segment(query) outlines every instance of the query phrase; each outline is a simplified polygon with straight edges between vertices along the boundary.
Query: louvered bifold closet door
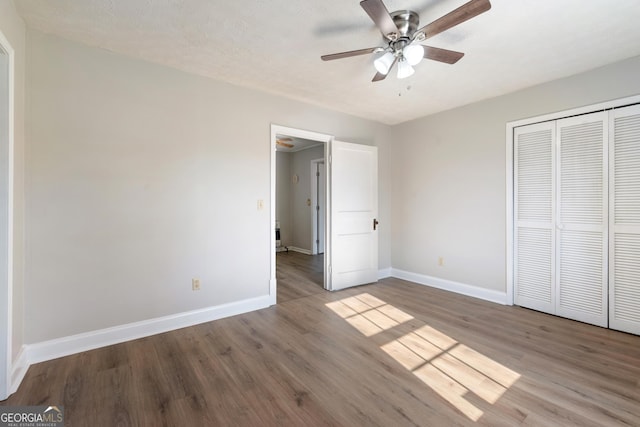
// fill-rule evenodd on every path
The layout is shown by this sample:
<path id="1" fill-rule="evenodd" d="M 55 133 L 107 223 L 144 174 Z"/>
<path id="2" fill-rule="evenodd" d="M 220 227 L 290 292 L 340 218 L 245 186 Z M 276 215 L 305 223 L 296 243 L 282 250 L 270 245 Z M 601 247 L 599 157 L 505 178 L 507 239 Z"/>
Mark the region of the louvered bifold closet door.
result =
<path id="1" fill-rule="evenodd" d="M 553 289 L 554 263 L 554 198 L 555 194 L 554 153 L 555 126 L 553 122 L 525 126 L 514 129 L 514 286 L 514 298 L 517 305 L 554 314 L 555 294 Z"/>
<path id="2" fill-rule="evenodd" d="M 606 111 L 557 120 L 557 183 L 556 285 L 557 315 L 606 327 L 608 323 L 608 272 L 607 265 L 608 243 L 608 200 L 607 171 L 608 148 L 606 143 L 608 122 Z"/>
<path id="3" fill-rule="evenodd" d="M 610 260 L 609 264 L 610 290 L 610 301 L 609 312 L 611 328 L 633 333 L 640 334 L 640 105 L 613 110 L 611 118 L 610 169 L 610 204 L 612 212 L 610 216 Z"/>

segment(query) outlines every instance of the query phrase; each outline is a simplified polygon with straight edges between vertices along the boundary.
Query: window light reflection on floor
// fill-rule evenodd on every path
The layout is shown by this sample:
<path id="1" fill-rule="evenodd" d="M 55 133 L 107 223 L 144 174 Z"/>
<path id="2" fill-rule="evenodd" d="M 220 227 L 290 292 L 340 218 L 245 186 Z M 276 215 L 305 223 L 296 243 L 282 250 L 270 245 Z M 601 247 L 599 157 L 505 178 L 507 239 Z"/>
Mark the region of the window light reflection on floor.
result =
<path id="1" fill-rule="evenodd" d="M 364 335 L 369 337 L 386 330 L 413 319 L 413 317 L 367 293 L 326 304 L 326 305 Z"/>
<path id="2" fill-rule="evenodd" d="M 520 378 L 519 374 L 511 370 L 428 325 L 423 325 L 417 329 L 379 347 L 385 352 L 473 421 L 477 421 L 484 413 L 467 397 L 476 396 L 489 404 L 495 404 L 508 388 Z M 370 337 L 413 319 L 412 316 L 381 300 L 367 293 L 366 293 L 325 304 L 332 310 L 364 335 Z"/>

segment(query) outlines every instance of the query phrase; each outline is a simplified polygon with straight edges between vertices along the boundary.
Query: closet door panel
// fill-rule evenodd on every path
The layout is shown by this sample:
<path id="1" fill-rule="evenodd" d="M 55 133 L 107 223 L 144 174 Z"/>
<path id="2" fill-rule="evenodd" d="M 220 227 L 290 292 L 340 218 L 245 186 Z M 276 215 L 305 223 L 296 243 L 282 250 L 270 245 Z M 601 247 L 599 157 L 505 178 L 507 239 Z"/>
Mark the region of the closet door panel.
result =
<path id="1" fill-rule="evenodd" d="M 606 327 L 608 323 L 608 272 L 607 267 L 608 241 L 607 237 L 608 215 L 607 184 L 608 152 L 606 143 L 608 122 L 606 112 L 599 112 L 557 121 L 558 158 L 557 179 L 558 183 L 557 200 L 557 259 L 556 282 L 557 314 L 566 317 Z"/>
<path id="2" fill-rule="evenodd" d="M 611 328 L 633 333 L 640 334 L 640 106 L 632 106 L 614 110 L 611 114 L 610 172 L 610 205 L 612 212 L 610 219 L 610 259 L 609 263 L 610 299 L 609 312 Z"/>
<path id="3" fill-rule="evenodd" d="M 514 174 L 515 178 L 514 187 L 514 298 L 517 305 L 549 313 L 554 313 L 555 295 L 553 289 L 555 232 L 553 207 L 555 194 L 554 153 L 555 123 L 542 123 L 514 129 Z"/>
<path id="4" fill-rule="evenodd" d="M 605 256 L 606 249 L 601 232 L 570 230 L 565 229 L 560 232 L 559 254 L 558 289 L 558 314 L 562 316 L 607 327 L 606 282 L 606 270 L 603 270 L 603 260 Z"/>

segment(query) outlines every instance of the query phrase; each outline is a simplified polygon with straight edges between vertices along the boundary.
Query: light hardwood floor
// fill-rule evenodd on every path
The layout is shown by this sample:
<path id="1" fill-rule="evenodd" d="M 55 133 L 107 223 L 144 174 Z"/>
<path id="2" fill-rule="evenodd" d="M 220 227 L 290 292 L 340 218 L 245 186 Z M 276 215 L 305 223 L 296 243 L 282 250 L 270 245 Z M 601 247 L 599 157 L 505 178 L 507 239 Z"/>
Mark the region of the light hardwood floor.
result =
<path id="1" fill-rule="evenodd" d="M 12 405 L 64 405 L 67 426 L 258 426 L 281 425 L 309 426 L 324 425 L 357 426 L 640 426 L 640 337 L 604 329 L 516 307 L 506 307 L 394 279 L 386 279 L 378 283 L 329 294 L 321 289 L 306 296 L 298 296 L 271 308 L 33 365 L 17 393 L 4 403 Z"/>

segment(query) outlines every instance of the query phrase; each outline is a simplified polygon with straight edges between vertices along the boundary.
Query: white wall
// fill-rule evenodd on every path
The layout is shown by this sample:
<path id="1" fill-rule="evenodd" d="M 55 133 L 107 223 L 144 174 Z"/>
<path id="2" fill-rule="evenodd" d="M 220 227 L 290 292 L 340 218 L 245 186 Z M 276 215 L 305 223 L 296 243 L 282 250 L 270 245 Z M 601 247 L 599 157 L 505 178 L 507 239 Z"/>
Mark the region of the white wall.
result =
<path id="1" fill-rule="evenodd" d="M 391 132 L 387 126 L 266 94 L 237 87 L 30 31 L 29 108 L 30 133 L 27 156 L 27 233 L 26 342 L 31 343 L 170 314 L 237 301 L 269 294 L 271 225 L 269 221 L 270 167 L 270 123 L 335 135 L 340 139 L 376 145 L 385 153 Z M 381 233 L 380 268 L 390 267 L 389 232 Z M 381 164 L 380 205 L 388 201 L 386 179 L 389 173 Z M 191 277 L 200 277 L 203 290 L 191 292 Z M 381 208 L 381 222 L 388 221 L 389 208 Z M 265 199 L 265 210 L 257 211 L 257 199 Z"/>
<path id="2" fill-rule="evenodd" d="M 290 198 L 291 188 L 291 159 L 292 153 L 278 151 L 276 154 L 276 220 L 280 222 L 281 232 L 280 234 L 282 246 L 292 246 L 292 240 L 291 197 Z"/>
<path id="3" fill-rule="evenodd" d="M 293 152 L 276 152 L 276 167 L 276 215 L 281 225 L 281 238 L 283 246 L 312 251 L 312 207 L 307 204 L 307 200 L 311 198 L 311 160 L 319 159 L 324 157 L 324 145 Z M 293 175 L 298 176 L 298 182 L 293 182 Z"/>
<path id="4" fill-rule="evenodd" d="M 291 172 L 291 176 L 297 175 L 299 178 L 297 183 L 291 182 L 291 201 L 293 234 L 292 237 L 292 246 L 305 250 L 312 251 L 313 230 L 312 227 L 312 211 L 313 207 L 308 205 L 307 202 L 311 197 L 311 160 L 324 158 L 324 145 L 308 149 L 299 151 L 292 153 Z"/>
<path id="5" fill-rule="evenodd" d="M 24 158 L 25 136 L 25 71 L 26 43 L 25 24 L 16 12 L 13 2 L 8 0 L 0 0 L 0 30 L 10 44 L 14 51 L 15 68 L 14 73 L 14 179 L 13 185 L 14 201 L 13 219 L 14 223 L 13 232 L 13 255 L 12 350 L 13 362 L 16 362 L 16 358 L 24 342 L 23 325 L 24 309 Z"/>
<path id="6" fill-rule="evenodd" d="M 510 121 L 633 95 L 640 94 L 640 56 L 574 76 L 402 124 L 393 128 L 394 148 L 391 152 L 392 265 L 396 269 L 476 286 L 501 292 L 506 292 L 506 250 L 505 246 L 506 210 L 505 166 L 506 162 L 505 125 Z M 440 255 L 444 258 L 444 266 L 437 266 Z"/>

